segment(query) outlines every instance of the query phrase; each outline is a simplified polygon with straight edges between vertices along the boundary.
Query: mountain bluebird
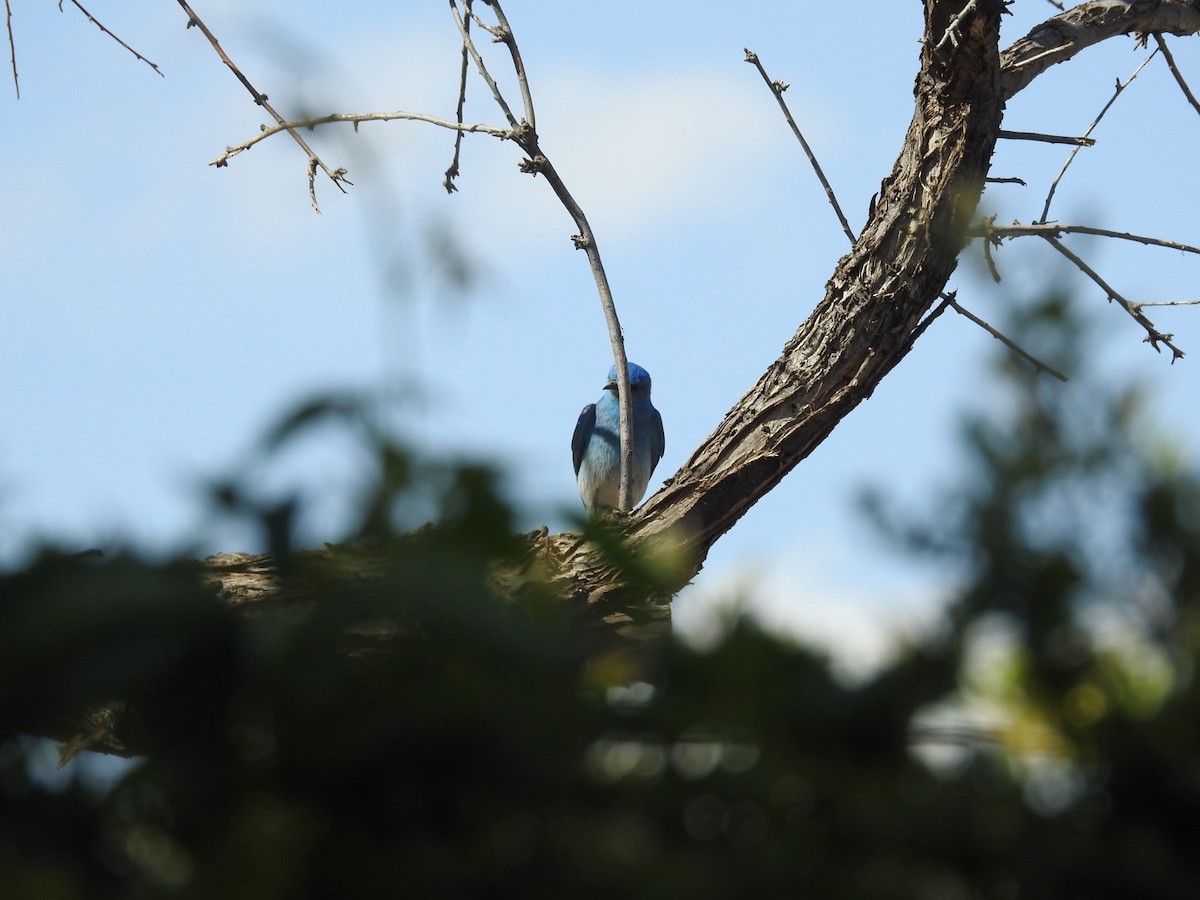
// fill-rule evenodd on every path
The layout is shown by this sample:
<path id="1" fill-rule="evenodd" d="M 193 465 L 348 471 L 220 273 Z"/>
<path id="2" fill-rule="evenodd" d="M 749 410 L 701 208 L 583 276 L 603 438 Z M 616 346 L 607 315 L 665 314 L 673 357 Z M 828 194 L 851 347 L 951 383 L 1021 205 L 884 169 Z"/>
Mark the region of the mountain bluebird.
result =
<path id="1" fill-rule="evenodd" d="M 617 368 L 612 366 L 600 400 L 583 408 L 577 423 L 571 445 L 579 493 L 590 516 L 618 506 L 620 487 L 620 437 Z M 628 369 L 631 392 L 631 420 L 634 449 L 631 477 L 633 502 L 640 500 L 647 488 L 652 472 L 664 453 L 665 439 L 661 416 L 651 403 L 651 379 L 648 371 L 633 363 L 628 363 Z"/>

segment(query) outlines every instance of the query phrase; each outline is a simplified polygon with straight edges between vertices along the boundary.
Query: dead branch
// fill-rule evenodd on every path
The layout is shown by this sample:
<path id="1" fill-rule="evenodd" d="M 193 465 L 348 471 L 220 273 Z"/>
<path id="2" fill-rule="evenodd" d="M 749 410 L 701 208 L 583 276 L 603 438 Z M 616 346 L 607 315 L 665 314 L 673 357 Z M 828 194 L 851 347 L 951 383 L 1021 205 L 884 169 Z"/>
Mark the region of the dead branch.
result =
<path id="1" fill-rule="evenodd" d="M 495 81 L 491 75 L 485 62 L 475 45 L 468 26 L 459 10 L 456 0 L 451 0 L 450 5 L 451 10 L 463 40 L 463 45 L 469 53 L 475 64 L 478 72 L 488 86 L 492 93 L 493 99 L 502 112 L 514 131 L 518 129 L 519 123 Z M 467 20 L 473 18 L 470 9 L 472 0 L 465 0 L 465 6 L 468 11 Z"/>
<path id="2" fill-rule="evenodd" d="M 976 11 L 976 0 L 970 0 L 960 12 L 951 20 L 941 38 L 935 46 L 934 51 L 940 51 L 948 41 L 952 44 L 953 48 L 957 49 L 960 41 L 959 30 L 964 22 L 970 14 Z"/>
<path id="3" fill-rule="evenodd" d="M 1155 38 L 1158 49 L 1162 54 L 1172 74 L 1188 102 L 1200 114 L 1200 103 L 1191 90 L 1178 67 L 1172 54 L 1161 34 L 1155 33 Z"/>
<path id="4" fill-rule="evenodd" d="M 347 173 L 344 168 L 330 169 L 309 146 L 294 128 L 288 127 L 285 119 L 271 106 L 266 95 L 257 91 L 248 79 L 221 47 L 216 37 L 207 26 L 193 11 L 186 0 L 176 0 L 188 16 L 188 27 L 198 27 L 219 57 L 251 95 L 256 103 L 267 111 L 283 129 L 288 132 L 308 157 L 308 176 L 310 199 L 315 212 L 321 214 L 316 198 L 314 185 L 315 171 L 319 167 L 334 184 L 345 194 L 345 184 L 352 184 L 346 177 Z"/>
<path id="5" fill-rule="evenodd" d="M 1134 309 L 1139 309 L 1143 307 L 1160 307 L 1189 306 L 1200 305 L 1200 300 L 1175 300 L 1173 301 L 1148 301 L 1136 302 L 1131 304 Z"/>
<path id="6" fill-rule="evenodd" d="M 536 132 L 536 117 L 532 97 L 524 64 L 512 30 L 500 4 L 489 0 L 485 0 L 492 9 L 497 18 L 498 26 L 496 30 L 489 29 L 497 41 L 504 43 L 509 51 L 522 100 L 525 120 L 531 129 Z"/>
<path id="7" fill-rule="evenodd" d="M 1000 130 L 999 136 L 1001 139 L 1039 142 L 1074 145 L 1078 147 L 1089 147 L 1094 146 L 1095 140 L 1089 137 L 1077 137 L 1056 135 L 1034 132 Z"/>
<path id="8" fill-rule="evenodd" d="M 99 28 L 101 32 L 107 35 L 132 54 L 135 58 L 151 67 L 161 77 L 165 77 L 159 66 L 154 63 L 140 53 L 123 40 L 100 22 L 76 0 L 69 1 L 93 24 Z M 60 13 L 62 10 L 64 0 L 60 0 L 59 5 Z"/>
<path id="9" fill-rule="evenodd" d="M 989 333 L 1012 351 L 1032 364 L 1038 372 L 1044 372 L 1062 382 L 1068 382 L 1069 377 L 1040 360 L 1020 347 L 1017 343 L 984 320 L 978 317 L 963 307 L 957 301 L 956 296 L 953 292 L 944 296 L 944 302 L 957 312 Z"/>
<path id="10" fill-rule="evenodd" d="M 1025 236 L 1047 236 L 1060 237 L 1064 234 L 1076 233 L 1104 237 L 1171 249 L 1194 254 L 1200 254 L 1200 247 L 1190 245 L 1158 238 L 1080 225 L 1072 225 L 1053 222 L 1041 222 L 1025 224 L 1016 222 L 1010 225 L 996 225 L 993 218 L 988 218 L 973 226 L 968 236 L 983 238 L 986 242 L 998 246 L 1004 239 Z"/>
<path id="11" fill-rule="evenodd" d="M 464 42 L 461 51 L 458 98 L 456 105 L 455 122 L 458 128 L 454 141 L 454 147 L 452 160 L 445 173 L 443 186 L 449 195 L 458 190 L 455 180 L 460 173 L 460 164 L 462 144 L 465 136 L 462 129 L 464 118 L 470 55 L 467 47 Z"/>
<path id="12" fill-rule="evenodd" d="M 1163 333 L 1139 310 L 1138 306 L 1120 294 L 1079 257 L 1068 249 L 1056 238 L 1050 235 L 1041 235 L 1045 240 L 1105 292 L 1109 299 L 1118 303 L 1147 333 L 1146 340 L 1156 351 L 1160 351 L 1159 343 L 1166 346 L 1172 350 L 1172 362 L 1184 357 L 1185 353 L 1173 343 L 1173 334 Z"/>
<path id="13" fill-rule="evenodd" d="M 783 96 L 789 85 L 781 81 L 770 79 L 757 54 L 745 48 L 745 60 L 755 66 L 764 81 L 770 89 L 782 111 L 786 121 L 800 144 L 825 191 L 828 199 L 836 214 L 844 232 L 852 244 L 856 238 L 839 204 L 832 188 L 812 150 L 795 121 Z"/>
<path id="14" fill-rule="evenodd" d="M 1100 111 L 1086 131 L 1085 136 L 1089 136 L 1120 95 L 1137 77 L 1146 66 L 1154 55 L 1153 51 L 1138 67 L 1124 83 L 1117 79 L 1114 92 L 1106 104 Z M 1050 185 L 1039 221 L 1046 222 L 1049 215 L 1049 209 L 1058 187 L 1067 170 L 1077 155 L 1080 147 L 1076 146 L 1071 152 L 1059 172 Z"/>
<path id="15" fill-rule="evenodd" d="M 1093 0 L 1073 7 L 1036 26 L 1001 54 L 1000 94 L 1007 102 L 1051 66 L 1068 61 L 1087 48 L 1120 35 L 1157 33 L 1187 36 L 1200 31 L 1200 7 L 1190 0 L 1145 0 L 1117 3 L 1105 0 Z"/>

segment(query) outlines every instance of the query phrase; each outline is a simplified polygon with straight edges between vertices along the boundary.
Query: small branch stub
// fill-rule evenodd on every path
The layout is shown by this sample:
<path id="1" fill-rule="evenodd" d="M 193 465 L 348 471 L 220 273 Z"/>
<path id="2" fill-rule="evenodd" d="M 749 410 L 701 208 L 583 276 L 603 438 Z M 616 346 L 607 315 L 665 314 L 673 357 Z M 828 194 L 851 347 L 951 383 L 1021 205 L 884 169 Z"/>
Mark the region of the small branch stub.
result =
<path id="1" fill-rule="evenodd" d="M 519 171 L 525 174 L 529 174 L 535 176 L 545 171 L 547 160 L 545 156 L 538 155 L 521 159 L 518 165 Z"/>

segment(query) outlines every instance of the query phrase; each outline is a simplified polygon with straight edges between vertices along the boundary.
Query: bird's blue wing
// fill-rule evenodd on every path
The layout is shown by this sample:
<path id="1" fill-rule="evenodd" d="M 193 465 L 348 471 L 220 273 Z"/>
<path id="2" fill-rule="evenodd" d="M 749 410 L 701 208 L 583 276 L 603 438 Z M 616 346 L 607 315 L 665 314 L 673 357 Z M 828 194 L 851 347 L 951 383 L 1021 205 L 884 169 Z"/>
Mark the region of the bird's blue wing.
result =
<path id="1" fill-rule="evenodd" d="M 583 408 L 577 422 L 571 443 L 574 471 L 578 474 L 585 451 L 595 427 L 596 415 L 596 404 L 589 404 Z"/>
<path id="2" fill-rule="evenodd" d="M 655 467 L 665 452 L 665 435 L 661 416 L 658 410 L 654 410 L 653 420 L 651 427 L 651 449 L 652 461 L 651 470 Z"/>

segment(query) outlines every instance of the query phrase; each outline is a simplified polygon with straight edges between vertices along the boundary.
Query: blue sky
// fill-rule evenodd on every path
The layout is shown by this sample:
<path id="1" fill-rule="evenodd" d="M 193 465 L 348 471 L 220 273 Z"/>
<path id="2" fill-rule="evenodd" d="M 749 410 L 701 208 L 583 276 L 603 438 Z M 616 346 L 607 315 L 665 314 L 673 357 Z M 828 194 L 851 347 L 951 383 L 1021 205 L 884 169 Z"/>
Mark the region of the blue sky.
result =
<path id="1" fill-rule="evenodd" d="M 256 549 L 256 535 L 206 514 L 199 485 L 245 466 L 265 426 L 316 390 L 336 387 L 405 393 L 398 427 L 429 451 L 499 458 L 526 513 L 526 526 L 566 527 L 577 506 L 568 442 L 580 406 L 595 399 L 612 360 L 586 258 L 570 246 L 571 223 L 544 183 L 517 172 L 517 148 L 479 135 L 467 141 L 457 195 L 439 187 L 452 150 L 450 133 L 412 122 L 329 128 L 308 137 L 328 164 L 350 169 L 349 194 L 318 181 L 323 216 L 309 209 L 303 156 L 285 135 L 271 138 L 217 170 L 207 164 L 227 146 L 251 138 L 265 118 L 174 4 L 138 1 L 88 8 L 164 71 L 163 79 L 103 35 L 72 7 L 12 0 L 22 99 L 0 83 L 4 296 L 0 311 L 0 560 L 15 561 L 43 536 L 83 549 L 128 538 L 153 551 Z M 920 4 L 849 0 L 840 4 L 698 3 L 687 8 L 641 3 L 515 5 L 508 11 L 530 72 L 543 146 L 592 220 L 613 286 L 631 357 L 651 371 L 668 438 L 658 480 L 671 475 L 769 363 L 819 298 L 846 241 L 808 166 L 742 48 L 755 49 L 772 75 L 793 85 L 785 95 L 856 228 L 899 149 L 909 119 L 920 29 Z M 907 568 L 878 545 L 852 503 L 858 487 L 876 483 L 915 503 L 958 468 L 953 422 L 990 400 L 980 364 L 994 340 L 967 321 L 947 314 L 864 405 L 716 547 L 699 579 L 676 603 L 677 620 L 692 627 L 715 597 L 736 589 L 769 621 L 789 630 L 877 649 L 882 632 L 928 621 L 933 573 Z M 194 7 L 254 83 L 286 115 L 403 109 L 452 116 L 459 47 L 446 4 L 270 2 L 196 2 Z M 1117 102 L 1057 193 L 1055 218 L 1200 244 L 1195 168 L 1200 122 L 1157 59 Z M 1000 252 L 1006 290 L 1031 292 L 1054 280 L 1076 284 L 1104 326 L 1096 361 L 1116 378 L 1145 379 L 1168 426 L 1198 448 L 1194 368 L 1200 356 L 1200 308 L 1157 310 L 1153 318 L 1194 355 L 1173 367 L 1142 343 L 1139 329 L 1048 249 L 1025 238 Z M 1146 53 L 1121 38 L 1043 76 L 1009 105 L 1006 128 L 1080 134 Z M 314 546 L 339 535 L 360 460 L 333 440 L 306 445 L 254 479 L 263 498 L 303 490 L 302 538 Z M 1100 272 L 1135 299 L 1197 299 L 1198 259 L 1169 251 L 1072 240 Z M 983 203 L 1001 222 L 1034 219 L 1066 148 L 1004 142 L 992 174 L 1026 178 L 1030 187 L 992 186 Z M 459 296 L 433 271 L 427 250 L 449 234 L 475 266 L 474 289 Z M 1005 296 L 964 266 L 951 284 L 976 314 L 998 319 Z M 1005 46 L 1056 10 L 1044 0 L 1018 0 L 1005 23 Z M 1178 62 L 1200 88 L 1200 51 L 1194 41 L 1172 41 Z M 466 118 L 504 124 L 476 79 Z"/>

